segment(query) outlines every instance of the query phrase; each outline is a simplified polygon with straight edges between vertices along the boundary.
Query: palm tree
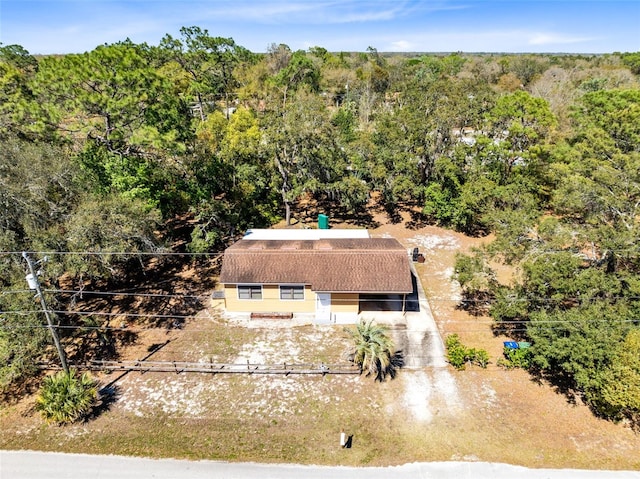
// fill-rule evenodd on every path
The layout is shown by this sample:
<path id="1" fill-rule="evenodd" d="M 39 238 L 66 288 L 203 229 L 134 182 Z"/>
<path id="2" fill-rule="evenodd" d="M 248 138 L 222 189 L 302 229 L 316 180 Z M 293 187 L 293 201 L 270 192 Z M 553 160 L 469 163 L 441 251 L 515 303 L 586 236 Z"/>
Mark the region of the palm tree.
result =
<path id="1" fill-rule="evenodd" d="M 79 374 L 74 369 L 68 372 L 62 371 L 54 375 L 46 377 L 36 400 L 36 409 L 40 411 L 44 418 L 49 422 L 60 424 L 71 423 L 85 416 L 97 402 L 97 382 L 87 373 Z"/>
<path id="2" fill-rule="evenodd" d="M 360 320 L 355 329 L 349 328 L 345 328 L 352 340 L 355 348 L 353 355 L 353 361 L 360 369 L 361 373 L 366 372 L 367 376 L 375 374 L 376 380 L 383 381 L 388 374 L 394 378 L 398 368 L 402 367 L 404 364 L 403 356 L 401 351 L 393 352 L 394 345 L 387 333 L 388 329 L 386 327 L 374 324 L 372 319 L 368 322 L 364 320 Z"/>

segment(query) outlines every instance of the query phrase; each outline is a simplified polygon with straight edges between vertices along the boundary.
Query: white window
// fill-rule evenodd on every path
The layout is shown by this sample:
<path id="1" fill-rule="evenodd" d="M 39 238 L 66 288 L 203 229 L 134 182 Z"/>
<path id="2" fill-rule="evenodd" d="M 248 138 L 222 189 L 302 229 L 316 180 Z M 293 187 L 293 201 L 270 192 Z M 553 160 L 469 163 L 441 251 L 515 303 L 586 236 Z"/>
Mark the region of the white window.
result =
<path id="1" fill-rule="evenodd" d="M 280 300 L 304 300 L 304 286 L 300 285 L 280 285 Z"/>
<path id="2" fill-rule="evenodd" d="M 262 300 L 262 285 L 238 285 L 238 299 L 243 300 Z"/>

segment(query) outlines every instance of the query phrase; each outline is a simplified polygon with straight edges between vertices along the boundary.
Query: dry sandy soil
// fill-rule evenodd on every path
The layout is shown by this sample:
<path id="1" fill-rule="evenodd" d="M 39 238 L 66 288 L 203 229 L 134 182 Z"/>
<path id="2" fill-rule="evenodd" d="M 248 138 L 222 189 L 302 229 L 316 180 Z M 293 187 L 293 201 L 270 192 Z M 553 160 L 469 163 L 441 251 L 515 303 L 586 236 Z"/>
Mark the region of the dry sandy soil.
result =
<path id="1" fill-rule="evenodd" d="M 426 262 L 416 266 L 441 336 L 457 333 L 464 345 L 488 350 L 492 361 L 487 369 L 471 367 L 464 371 L 429 371 L 410 373 L 414 378 L 406 387 L 406 396 L 416 419 L 427 422 L 439 415 L 465 417 L 466 424 L 458 424 L 453 427 L 470 436 L 477 432 L 486 438 L 476 443 L 478 452 L 461 458 L 473 460 L 487 457 L 482 452 L 486 446 L 495 447 L 501 444 L 508 455 L 519 455 L 523 464 L 539 467 L 552 463 L 598 468 L 614 466 L 640 470 L 640 461 L 636 456 L 640 450 L 640 437 L 623 425 L 616 425 L 596 418 L 587 407 L 580 403 L 575 404 L 549 385 L 536 383 L 527 373 L 518 370 L 508 371 L 495 365 L 502 353 L 503 341 L 513 338 L 497 337 L 491 332 L 491 318 L 471 315 L 457 308 L 461 299 L 459 285 L 451 279 L 456 252 L 467 253 L 490 239 L 470 238 L 454 232 L 430 226 L 410 230 L 405 227 L 410 217 L 406 215 L 402 223 L 393 225 L 386 224 L 374 230 L 374 234 L 390 234 L 408 246 L 417 245 L 425 255 Z M 506 278 L 510 271 L 498 265 L 498 278 Z M 447 399 L 435 405 L 431 400 L 437 393 Z"/>
<path id="2" fill-rule="evenodd" d="M 489 317 L 474 317 L 456 308 L 460 299 L 458 286 L 451 279 L 455 253 L 468 251 L 484 241 L 430 226 L 412 225 L 408 214 L 400 223 L 387 223 L 381 214 L 374 217 L 381 225 L 371 229 L 373 236 L 393 235 L 409 248 L 417 245 L 427 261 L 416 266 L 441 334 L 458 333 L 466 346 L 487 349 L 492 359 L 488 369 L 472 367 L 460 372 L 448 367 L 402 371 L 396 379 L 379 384 L 363 376 L 243 376 L 133 373 L 101 377 L 103 384 L 112 383 L 116 396 L 103 413 L 83 424 L 65 427 L 48 426 L 32 411 L 33 397 L 0 410 L 0 447 L 196 458 L 355 465 L 390 465 L 417 461 L 456 460 L 504 462 L 533 467 L 557 467 L 640 470 L 640 437 L 624 425 L 596 419 L 585 405 L 572 403 L 548 385 L 536 383 L 522 370 L 507 371 L 496 366 L 505 338 L 492 336 Z M 153 355 L 153 359 L 250 363 L 343 363 L 349 345 L 341 327 L 299 326 L 261 327 L 260 323 L 240 324 L 223 319 L 218 305 L 210 303 L 180 330 L 152 329 L 141 333 L 137 344 L 128 351 L 129 357 L 144 358 L 151 344 L 165 344 Z M 341 428 L 354 437 L 349 453 L 336 447 Z"/>

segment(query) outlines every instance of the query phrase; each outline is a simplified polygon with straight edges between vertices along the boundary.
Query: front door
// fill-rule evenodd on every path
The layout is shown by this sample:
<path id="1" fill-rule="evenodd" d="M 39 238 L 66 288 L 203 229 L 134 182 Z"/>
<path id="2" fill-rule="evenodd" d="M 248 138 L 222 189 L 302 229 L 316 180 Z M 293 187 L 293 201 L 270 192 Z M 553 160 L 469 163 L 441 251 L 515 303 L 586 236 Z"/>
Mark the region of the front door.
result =
<path id="1" fill-rule="evenodd" d="M 331 323 L 331 293 L 316 293 L 316 323 Z"/>

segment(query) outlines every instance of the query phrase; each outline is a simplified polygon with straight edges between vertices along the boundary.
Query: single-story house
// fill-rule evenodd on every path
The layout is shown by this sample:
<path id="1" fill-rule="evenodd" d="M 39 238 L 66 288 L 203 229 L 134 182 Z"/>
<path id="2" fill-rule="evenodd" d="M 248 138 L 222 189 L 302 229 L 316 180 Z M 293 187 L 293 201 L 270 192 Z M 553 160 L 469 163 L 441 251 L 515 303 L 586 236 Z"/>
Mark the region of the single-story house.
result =
<path id="1" fill-rule="evenodd" d="M 371 238 L 366 230 L 333 229 L 323 230 L 312 229 L 308 230 L 251 230 L 224 252 L 220 280 L 224 288 L 226 313 L 237 314 L 248 314 L 254 317 L 313 317 L 316 323 L 352 323 L 356 321 L 363 305 L 389 302 L 391 298 L 403 308 L 405 299 L 415 289 L 407 250 L 395 238 Z"/>

